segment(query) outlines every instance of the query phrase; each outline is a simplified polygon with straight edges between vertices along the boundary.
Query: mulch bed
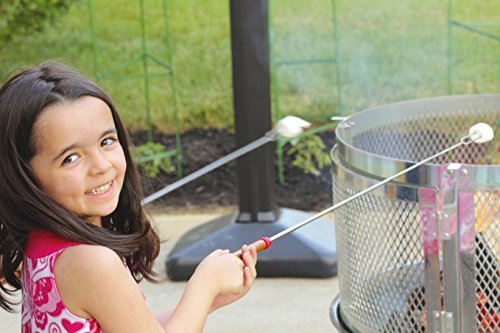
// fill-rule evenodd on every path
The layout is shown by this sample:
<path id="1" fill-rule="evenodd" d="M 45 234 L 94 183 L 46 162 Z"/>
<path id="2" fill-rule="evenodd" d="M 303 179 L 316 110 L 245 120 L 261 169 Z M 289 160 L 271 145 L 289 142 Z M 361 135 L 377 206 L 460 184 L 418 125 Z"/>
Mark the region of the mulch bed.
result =
<path id="1" fill-rule="evenodd" d="M 232 161 L 227 164 L 197 179 L 157 200 L 152 204 L 154 209 L 183 211 L 190 212 L 198 210 L 238 205 L 238 190 L 236 170 L 236 161 Z M 285 182 L 281 185 L 278 180 L 276 157 L 274 164 L 275 179 L 273 193 L 276 204 L 280 207 L 309 211 L 323 210 L 332 204 L 332 185 L 331 174 L 329 165 L 323 168 L 320 175 L 305 174 L 302 169 L 292 166 L 292 157 L 286 154 L 291 145 L 287 144 L 284 148 L 284 170 Z M 187 175 L 228 154 L 235 150 L 235 141 L 234 134 L 222 129 L 194 129 L 181 134 L 181 141 L 183 160 L 183 174 Z M 162 173 L 154 178 L 143 177 L 145 195 L 152 193 L 177 180 L 177 173 Z M 169 149 L 174 147 L 174 136 L 166 134 L 155 132 L 153 140 L 164 145 Z M 145 131 L 140 131 L 130 134 L 135 145 L 146 143 L 147 137 Z M 328 149 L 334 146 L 334 132 L 324 132 L 319 134 Z"/>

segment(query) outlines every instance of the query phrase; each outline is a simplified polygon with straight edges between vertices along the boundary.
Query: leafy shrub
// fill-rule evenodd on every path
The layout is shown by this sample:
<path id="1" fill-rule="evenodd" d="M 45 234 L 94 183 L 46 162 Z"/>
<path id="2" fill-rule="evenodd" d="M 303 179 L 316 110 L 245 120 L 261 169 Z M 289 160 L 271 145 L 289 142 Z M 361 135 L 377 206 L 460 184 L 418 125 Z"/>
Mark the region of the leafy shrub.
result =
<path id="1" fill-rule="evenodd" d="M 139 164 L 143 171 L 146 176 L 151 177 L 156 177 L 161 171 L 168 173 L 175 171 L 172 161 L 165 147 L 161 144 L 152 142 L 149 142 L 142 145 L 131 148 L 132 155 L 135 162 Z"/>
<path id="2" fill-rule="evenodd" d="M 324 151 L 326 147 L 321 138 L 317 135 L 309 135 L 299 139 L 298 141 L 291 141 L 292 147 L 288 150 L 287 154 L 294 157 L 292 165 L 301 169 L 306 173 L 310 173 L 316 176 L 320 175 L 320 170 L 325 166 L 331 164 L 331 162 L 328 153 Z"/>

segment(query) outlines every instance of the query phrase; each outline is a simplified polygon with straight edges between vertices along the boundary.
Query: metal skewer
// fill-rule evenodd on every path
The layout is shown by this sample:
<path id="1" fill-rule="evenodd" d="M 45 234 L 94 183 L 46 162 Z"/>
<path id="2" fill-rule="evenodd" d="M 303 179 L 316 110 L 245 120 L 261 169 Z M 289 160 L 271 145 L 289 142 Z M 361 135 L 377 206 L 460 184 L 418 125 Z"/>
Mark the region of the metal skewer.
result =
<path id="1" fill-rule="evenodd" d="M 276 128 L 265 133 L 265 135 L 258 139 L 213 162 L 185 177 L 144 198 L 141 205 L 146 205 L 163 196 L 194 180 L 203 175 L 261 146 L 270 142 L 277 140 L 279 136 L 292 137 L 302 133 L 303 129 L 311 125 L 307 122 L 297 117 L 291 116 L 287 116 L 276 123 Z"/>
<path id="2" fill-rule="evenodd" d="M 286 229 L 270 237 L 263 237 L 250 245 L 255 247 L 258 252 L 269 248 L 273 242 L 306 225 L 315 220 L 358 198 L 387 183 L 432 160 L 437 157 L 449 152 L 463 145 L 467 145 L 473 142 L 482 143 L 489 141 L 493 138 L 493 129 L 488 125 L 483 123 L 479 123 L 470 128 L 468 135 L 461 138 L 460 142 L 433 155 L 377 183 L 330 207 L 289 228 Z M 241 249 L 233 254 L 241 257 Z"/>
<path id="3" fill-rule="evenodd" d="M 267 132 L 264 136 L 246 145 L 223 157 L 213 162 L 183 178 L 144 198 L 141 205 L 146 205 L 168 193 L 169 193 L 211 171 L 243 155 L 269 142 L 274 141 L 278 138 L 279 134 L 274 130 L 272 130 Z"/>

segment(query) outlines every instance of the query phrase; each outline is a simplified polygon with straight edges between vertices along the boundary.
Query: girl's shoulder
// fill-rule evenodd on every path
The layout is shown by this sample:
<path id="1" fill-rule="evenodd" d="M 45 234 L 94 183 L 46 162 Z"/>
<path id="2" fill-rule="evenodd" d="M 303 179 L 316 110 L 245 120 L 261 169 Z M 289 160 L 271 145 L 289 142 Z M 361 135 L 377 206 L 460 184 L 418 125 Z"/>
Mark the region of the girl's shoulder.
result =
<path id="1" fill-rule="evenodd" d="M 91 290 L 96 291 L 99 295 L 99 290 L 102 286 L 106 286 L 116 278 L 126 276 L 127 278 L 130 274 L 120 257 L 112 250 L 104 246 L 83 244 L 79 244 L 67 248 L 59 255 L 54 265 L 54 272 L 61 294 L 64 294 L 66 289 L 71 292 L 75 290 Z"/>
<path id="2" fill-rule="evenodd" d="M 99 245 L 79 244 L 75 244 L 74 246 L 68 247 L 60 254 L 58 260 L 57 259 L 56 271 L 62 268 L 67 268 L 76 273 L 86 272 L 88 274 L 94 272 L 98 273 L 102 271 L 106 271 L 113 268 L 123 270 L 124 266 L 123 262 L 117 254 L 117 253 L 107 247 Z"/>
<path id="3" fill-rule="evenodd" d="M 84 318 L 95 318 L 93 311 L 89 311 L 94 304 L 101 302 L 111 290 L 116 290 L 117 285 L 115 283 L 122 280 L 133 281 L 132 277 L 119 256 L 112 250 L 104 246 L 83 244 L 80 244 L 66 248 L 59 256 L 54 265 L 54 273 L 58 290 L 65 304 L 71 311 Z"/>

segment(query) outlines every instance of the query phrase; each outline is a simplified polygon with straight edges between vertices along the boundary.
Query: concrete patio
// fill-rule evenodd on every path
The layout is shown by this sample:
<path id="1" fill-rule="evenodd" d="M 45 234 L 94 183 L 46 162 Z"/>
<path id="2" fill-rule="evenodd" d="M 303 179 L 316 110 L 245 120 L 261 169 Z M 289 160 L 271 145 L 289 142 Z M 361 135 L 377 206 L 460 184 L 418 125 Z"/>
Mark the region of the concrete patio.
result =
<path id="1" fill-rule="evenodd" d="M 271 332 L 275 333 L 322 332 L 337 332 L 330 320 L 329 313 L 330 304 L 338 292 L 338 279 L 334 277 L 325 279 L 281 278 L 258 278 L 249 294 L 243 299 L 236 303 L 223 308 L 209 316 L 204 333 L 232 333 Z M 192 228 L 221 216 L 224 212 L 218 211 L 201 214 L 190 215 L 180 214 L 167 214 L 155 215 L 154 220 L 160 231 L 161 239 L 169 239 L 162 244 L 160 256 L 156 263 L 156 270 L 164 275 L 164 266 L 165 258 L 179 237 Z M 180 297 L 185 286 L 185 282 L 174 282 L 167 280 L 158 284 L 143 282 L 140 285 L 152 309 L 158 309 L 173 306 Z M 4 311 L 0 311 L 0 333 L 12 333 L 20 331 L 20 314 L 9 314 Z"/>

